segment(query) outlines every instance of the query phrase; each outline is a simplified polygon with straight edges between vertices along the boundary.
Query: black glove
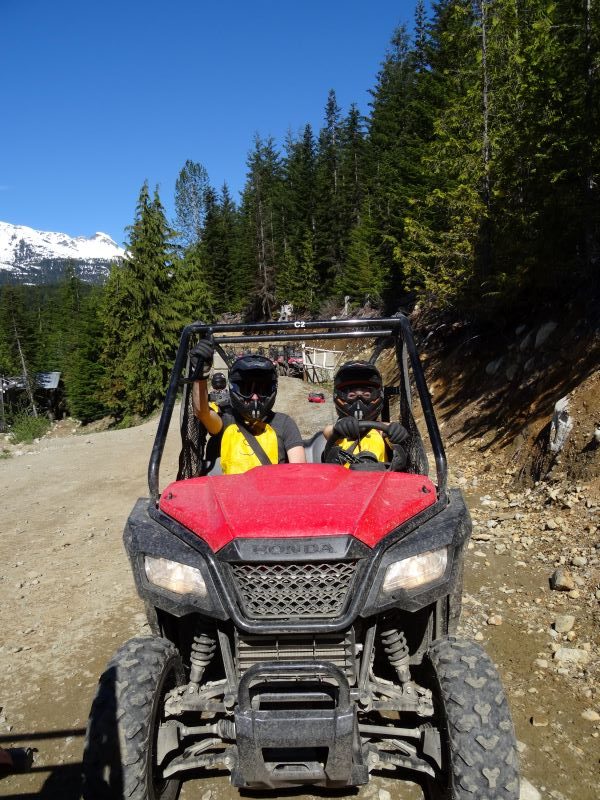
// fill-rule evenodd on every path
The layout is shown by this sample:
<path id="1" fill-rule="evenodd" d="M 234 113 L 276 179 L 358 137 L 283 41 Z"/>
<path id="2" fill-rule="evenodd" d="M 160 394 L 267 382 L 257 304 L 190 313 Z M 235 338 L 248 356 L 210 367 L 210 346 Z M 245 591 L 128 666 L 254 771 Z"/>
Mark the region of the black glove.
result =
<path id="1" fill-rule="evenodd" d="M 398 422 L 390 422 L 385 435 L 391 445 L 401 445 L 408 437 L 408 431 Z"/>
<path id="2" fill-rule="evenodd" d="M 190 379 L 195 381 L 198 380 L 206 380 L 209 376 L 212 365 L 214 353 L 214 346 L 212 342 L 206 339 L 200 341 L 190 352 Z"/>
<path id="3" fill-rule="evenodd" d="M 354 416 L 348 416 L 337 420 L 333 428 L 333 433 L 334 439 L 343 439 L 356 440 L 360 439 L 360 431 L 359 422 Z"/>

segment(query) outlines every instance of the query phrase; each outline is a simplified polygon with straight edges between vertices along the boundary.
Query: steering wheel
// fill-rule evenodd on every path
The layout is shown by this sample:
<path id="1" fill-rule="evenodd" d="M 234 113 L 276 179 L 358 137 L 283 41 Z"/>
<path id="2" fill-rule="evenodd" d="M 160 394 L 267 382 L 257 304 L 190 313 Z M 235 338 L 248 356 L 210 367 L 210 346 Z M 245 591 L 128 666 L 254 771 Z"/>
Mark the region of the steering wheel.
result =
<path id="1" fill-rule="evenodd" d="M 368 451 L 363 451 L 357 455 L 349 449 L 344 449 L 335 444 L 335 440 L 332 434 L 327 443 L 323 451 L 322 458 L 322 463 L 355 464 L 366 464 L 370 463 L 377 464 L 382 464 L 387 470 L 400 471 L 406 463 L 406 459 L 398 459 L 394 465 L 394 457 L 391 462 L 379 462 L 372 452 Z M 369 430 L 374 429 L 386 433 L 388 428 L 388 424 L 380 421 L 364 420 L 359 420 L 359 440 Z M 403 452 L 402 445 L 389 445 L 394 452 Z M 331 452 L 335 449 L 338 452 Z"/>

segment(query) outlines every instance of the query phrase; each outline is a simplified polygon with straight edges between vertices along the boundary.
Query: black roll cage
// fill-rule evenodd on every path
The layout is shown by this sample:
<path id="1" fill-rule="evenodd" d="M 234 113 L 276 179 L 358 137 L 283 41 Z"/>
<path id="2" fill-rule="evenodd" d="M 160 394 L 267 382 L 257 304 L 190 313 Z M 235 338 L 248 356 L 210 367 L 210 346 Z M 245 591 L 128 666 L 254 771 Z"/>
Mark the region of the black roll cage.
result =
<path id="1" fill-rule="evenodd" d="M 423 370 L 417 351 L 410 324 L 406 316 L 399 315 L 392 318 L 372 319 L 325 320 L 272 323 L 207 324 L 198 321 L 186 326 L 182 333 L 151 454 L 148 470 L 148 482 L 151 499 L 156 502 L 159 496 L 159 470 L 167 434 L 179 388 L 188 381 L 181 377 L 187 363 L 190 337 L 199 334 L 199 338 L 213 337 L 216 348 L 228 363 L 229 359 L 222 347 L 232 344 L 249 344 L 267 342 L 308 341 L 334 339 L 376 339 L 376 346 L 370 360 L 374 361 L 384 349 L 395 348 L 400 378 L 404 385 L 407 398 L 411 397 L 410 383 L 406 360 L 406 355 L 409 360 L 435 460 L 439 501 L 446 497 L 447 463 L 441 437 Z"/>

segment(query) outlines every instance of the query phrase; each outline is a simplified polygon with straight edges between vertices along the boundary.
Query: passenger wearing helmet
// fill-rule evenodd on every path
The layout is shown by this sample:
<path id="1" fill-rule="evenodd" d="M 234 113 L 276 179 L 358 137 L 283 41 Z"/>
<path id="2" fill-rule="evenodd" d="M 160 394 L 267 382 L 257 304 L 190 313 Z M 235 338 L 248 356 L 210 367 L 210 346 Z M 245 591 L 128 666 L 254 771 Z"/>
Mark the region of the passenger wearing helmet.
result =
<path id="1" fill-rule="evenodd" d="M 368 361 L 349 361 L 339 368 L 334 378 L 334 386 L 333 399 L 339 419 L 332 425 L 326 426 L 323 433 L 327 440 L 334 439 L 334 449 L 330 450 L 332 459 L 337 460 L 336 454 L 342 451 L 357 456 L 361 453 L 370 452 L 378 462 L 392 462 L 392 447 L 394 451 L 396 468 L 401 468 L 400 461 L 406 461 L 405 456 L 399 447 L 409 434 L 399 422 L 389 422 L 386 433 L 373 429 L 360 432 L 359 421 L 377 421 L 383 406 L 383 382 L 379 370 Z"/>
<path id="2" fill-rule="evenodd" d="M 231 404 L 229 392 L 227 388 L 227 380 L 223 372 L 214 372 L 211 378 L 211 384 L 212 390 L 208 394 L 210 408 L 221 416 L 226 413 L 231 413 Z"/>
<path id="3" fill-rule="evenodd" d="M 206 383 L 212 363 L 214 348 L 209 340 L 202 340 L 190 353 L 191 378 L 194 382 L 192 396 L 195 414 L 210 434 L 216 436 L 222 432 L 221 447 L 221 467 L 223 474 L 239 474 L 261 464 L 292 463 L 305 463 L 305 453 L 300 433 L 296 424 L 290 417 L 272 410 L 277 392 L 277 372 L 271 360 L 261 355 L 246 355 L 236 359 L 229 372 L 229 394 L 232 413 L 221 416 L 210 408 Z"/>

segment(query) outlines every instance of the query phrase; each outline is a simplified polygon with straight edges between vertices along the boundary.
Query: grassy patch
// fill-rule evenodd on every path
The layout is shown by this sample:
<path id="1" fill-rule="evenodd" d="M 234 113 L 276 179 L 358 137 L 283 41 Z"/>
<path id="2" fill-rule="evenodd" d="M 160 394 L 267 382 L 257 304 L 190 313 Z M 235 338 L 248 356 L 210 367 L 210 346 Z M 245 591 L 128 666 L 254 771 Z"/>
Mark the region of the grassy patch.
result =
<path id="1" fill-rule="evenodd" d="M 136 426 L 140 425 L 145 420 L 137 414 L 133 414 L 131 415 L 125 415 L 114 427 L 118 430 L 125 429 Z"/>
<path id="2" fill-rule="evenodd" d="M 50 426 L 50 421 L 44 417 L 35 417 L 27 415 L 21 415 L 14 418 L 11 428 L 11 438 L 14 443 L 28 443 L 44 435 L 48 430 Z"/>

